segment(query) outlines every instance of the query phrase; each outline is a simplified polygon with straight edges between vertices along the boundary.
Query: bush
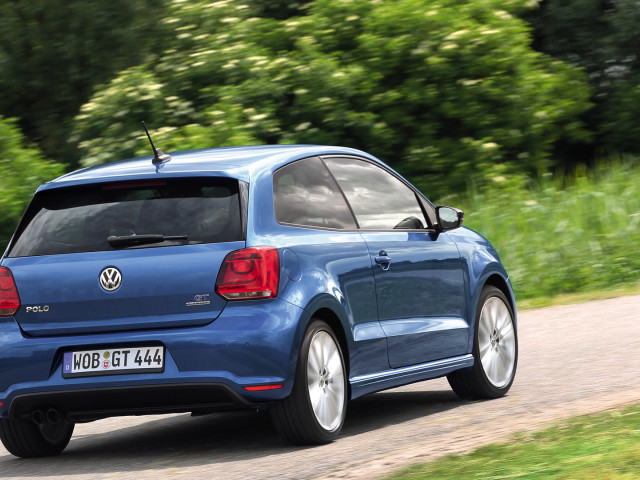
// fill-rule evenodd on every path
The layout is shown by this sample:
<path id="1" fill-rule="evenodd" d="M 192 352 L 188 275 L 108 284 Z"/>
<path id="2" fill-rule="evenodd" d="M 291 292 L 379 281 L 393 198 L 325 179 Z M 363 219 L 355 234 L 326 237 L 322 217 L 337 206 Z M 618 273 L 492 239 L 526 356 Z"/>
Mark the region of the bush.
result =
<path id="1" fill-rule="evenodd" d="M 0 118 L 0 248 L 4 249 L 15 229 L 24 209 L 30 200 L 34 192 L 39 185 L 62 174 L 65 166 L 47 161 L 35 147 L 27 146 L 22 135 L 16 125 L 16 120 Z"/>

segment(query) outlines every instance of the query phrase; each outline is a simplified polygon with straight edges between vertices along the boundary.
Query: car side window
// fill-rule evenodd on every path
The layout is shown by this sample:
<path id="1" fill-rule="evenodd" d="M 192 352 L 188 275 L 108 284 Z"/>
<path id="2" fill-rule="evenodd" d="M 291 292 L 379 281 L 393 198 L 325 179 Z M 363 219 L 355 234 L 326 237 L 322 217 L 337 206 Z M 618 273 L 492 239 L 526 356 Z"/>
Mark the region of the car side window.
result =
<path id="1" fill-rule="evenodd" d="M 340 157 L 324 158 L 324 160 L 346 197 L 353 211 L 360 228 L 372 230 L 411 229 L 425 229 L 428 225 L 414 191 L 399 179 L 377 166 L 367 161 Z"/>
<path id="2" fill-rule="evenodd" d="M 313 157 L 294 162 L 279 169 L 274 173 L 273 180 L 274 206 L 276 219 L 280 223 L 302 226 L 341 229 L 357 229 L 356 223 L 345 199 L 323 162 L 317 157 Z"/>

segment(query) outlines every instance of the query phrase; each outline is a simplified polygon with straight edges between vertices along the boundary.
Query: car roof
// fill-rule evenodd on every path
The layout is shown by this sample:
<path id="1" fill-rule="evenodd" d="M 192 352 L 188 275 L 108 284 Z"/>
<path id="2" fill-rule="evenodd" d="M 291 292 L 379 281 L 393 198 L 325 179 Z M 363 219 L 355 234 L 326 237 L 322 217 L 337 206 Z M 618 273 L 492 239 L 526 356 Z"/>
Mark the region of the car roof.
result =
<path id="1" fill-rule="evenodd" d="M 376 158 L 364 152 L 352 148 L 333 146 L 305 145 L 262 145 L 256 146 L 213 148 L 173 152 L 170 152 L 171 160 L 156 164 L 152 164 L 152 155 L 113 162 L 83 169 L 64 175 L 41 186 L 39 190 L 108 181 L 123 181 L 144 178 L 155 178 L 189 176 L 226 176 L 249 182 L 254 171 L 258 169 L 262 170 L 267 168 L 273 170 L 292 161 L 310 156 L 339 154 L 360 156 L 378 162 Z"/>

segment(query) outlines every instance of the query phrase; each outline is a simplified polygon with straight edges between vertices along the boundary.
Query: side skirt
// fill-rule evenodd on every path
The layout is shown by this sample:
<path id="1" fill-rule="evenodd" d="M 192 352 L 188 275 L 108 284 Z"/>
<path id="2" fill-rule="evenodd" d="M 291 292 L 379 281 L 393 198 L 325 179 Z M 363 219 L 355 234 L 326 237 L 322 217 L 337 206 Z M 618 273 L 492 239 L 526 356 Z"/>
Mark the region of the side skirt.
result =
<path id="1" fill-rule="evenodd" d="M 474 360 L 471 354 L 464 355 L 431 362 L 388 370 L 371 374 L 357 376 L 349 379 L 351 390 L 351 400 L 367 394 L 420 381 L 441 377 L 456 370 L 473 366 Z"/>

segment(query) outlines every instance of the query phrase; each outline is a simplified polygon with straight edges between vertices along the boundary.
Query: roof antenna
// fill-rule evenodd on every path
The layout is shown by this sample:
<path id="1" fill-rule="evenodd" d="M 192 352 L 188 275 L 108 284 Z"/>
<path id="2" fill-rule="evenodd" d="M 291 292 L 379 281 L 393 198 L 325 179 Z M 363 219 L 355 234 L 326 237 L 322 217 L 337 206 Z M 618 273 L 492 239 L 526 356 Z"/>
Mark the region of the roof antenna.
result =
<path id="1" fill-rule="evenodd" d="M 145 130 L 147 136 L 149 140 L 154 153 L 154 158 L 152 159 L 152 163 L 155 164 L 170 160 L 171 156 L 162 152 L 161 148 L 155 148 L 155 147 L 149 133 L 144 121 L 141 122 Z"/>

